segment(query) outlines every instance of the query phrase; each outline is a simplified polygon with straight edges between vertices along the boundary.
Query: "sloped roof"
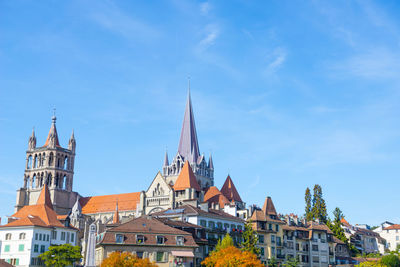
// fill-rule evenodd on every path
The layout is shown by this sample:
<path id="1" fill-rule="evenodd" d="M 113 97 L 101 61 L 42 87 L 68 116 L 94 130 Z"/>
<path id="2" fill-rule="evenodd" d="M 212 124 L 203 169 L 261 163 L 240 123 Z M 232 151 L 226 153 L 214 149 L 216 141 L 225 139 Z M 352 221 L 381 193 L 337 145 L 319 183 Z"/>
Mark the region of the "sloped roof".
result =
<path id="1" fill-rule="evenodd" d="M 264 204 L 262 209 L 265 214 L 270 216 L 271 215 L 277 216 L 277 213 L 272 200 L 271 197 L 268 196 L 265 200 Z"/>
<path id="2" fill-rule="evenodd" d="M 220 207 L 224 207 L 225 205 L 230 203 L 228 199 L 219 191 L 217 187 L 213 186 L 209 188 L 205 194 L 204 199 L 204 201 L 210 203 L 208 204 L 214 203 L 218 203 Z"/>
<path id="3" fill-rule="evenodd" d="M 389 230 L 398 229 L 396 230 L 400 229 L 400 224 L 394 224 L 392 225 L 387 227 L 382 230 Z"/>
<path id="4" fill-rule="evenodd" d="M 50 194 L 48 188 L 49 187 L 45 184 L 40 194 L 36 204 L 39 205 L 45 205 L 52 209 L 53 209 L 53 206 L 51 201 Z"/>
<path id="5" fill-rule="evenodd" d="M 193 188 L 197 190 L 197 191 L 201 191 L 201 189 L 193 172 L 188 161 L 185 161 L 185 163 L 173 187 L 174 191 L 184 190 L 188 188 Z"/>
<path id="6" fill-rule="evenodd" d="M 88 197 L 80 198 L 79 200 L 82 207 L 82 214 L 90 214 L 108 212 L 115 212 L 115 204 L 118 200 L 118 205 L 119 211 L 132 211 L 137 209 L 137 205 L 140 201 L 140 192 L 135 192 L 133 193 L 116 194 L 110 195 L 105 195 Z"/>
<path id="7" fill-rule="evenodd" d="M 252 215 L 251 218 L 252 221 L 262 221 L 269 222 L 284 223 L 284 221 L 277 219 L 273 219 L 269 217 L 269 216 L 265 214 L 263 210 L 255 210 Z"/>
<path id="8" fill-rule="evenodd" d="M 242 200 L 230 176 L 231 175 L 228 175 L 220 191 L 229 201 L 235 201 L 242 202 Z"/>
<path id="9" fill-rule="evenodd" d="M 44 147 L 48 146 L 51 138 L 53 135 L 55 138 L 55 146 L 57 147 L 61 147 L 59 142 L 58 135 L 56 127 L 56 119 L 53 115 L 52 121 L 53 120 L 48 136 L 44 145 Z"/>
<path id="10" fill-rule="evenodd" d="M 342 217 L 341 222 L 342 224 L 346 226 L 351 226 L 348 221 L 343 218 Z"/>
<path id="11" fill-rule="evenodd" d="M 23 207 L 10 217 L 18 218 L 14 220 L 7 224 L 1 227 L 24 226 L 33 225 L 47 227 L 65 227 L 58 219 L 57 214 L 53 209 L 53 208 L 47 186 L 46 184 L 42 189 L 42 190 L 36 205 L 31 205 Z"/>

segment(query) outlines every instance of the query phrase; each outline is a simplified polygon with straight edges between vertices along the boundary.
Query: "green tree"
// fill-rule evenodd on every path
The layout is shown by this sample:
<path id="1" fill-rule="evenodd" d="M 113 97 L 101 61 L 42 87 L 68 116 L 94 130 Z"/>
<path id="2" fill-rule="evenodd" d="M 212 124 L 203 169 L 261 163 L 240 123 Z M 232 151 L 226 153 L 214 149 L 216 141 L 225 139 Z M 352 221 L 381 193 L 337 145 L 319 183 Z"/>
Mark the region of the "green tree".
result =
<path id="1" fill-rule="evenodd" d="M 285 267 L 297 267 L 299 265 L 299 261 L 297 257 L 286 257 L 285 263 L 282 265 Z"/>
<path id="2" fill-rule="evenodd" d="M 60 245 L 50 246 L 48 250 L 39 256 L 44 262 L 46 266 L 51 266 L 60 267 L 69 266 L 78 261 L 82 258 L 82 256 L 80 252 L 80 247 L 78 246 L 73 246 L 69 244 L 63 244 L 65 245 Z"/>
<path id="3" fill-rule="evenodd" d="M 315 220 L 319 219 L 318 220 L 323 223 L 327 223 L 327 217 L 328 219 L 325 200 L 323 198 L 322 189 L 320 185 L 316 184 L 314 187 L 312 205 L 313 203 L 312 212 L 314 221 Z"/>
<path id="4" fill-rule="evenodd" d="M 215 248 L 215 251 L 218 251 L 225 248 L 232 246 L 234 246 L 234 244 L 233 240 L 229 234 L 227 233 L 222 240 L 220 239 L 219 239 L 217 244 Z"/>
<path id="5" fill-rule="evenodd" d="M 313 220 L 312 207 L 311 201 L 312 201 L 310 190 L 307 186 L 305 193 L 305 205 L 306 203 L 305 210 L 305 217 L 307 221 L 311 221 Z"/>
<path id="6" fill-rule="evenodd" d="M 260 255 L 260 249 L 256 245 L 258 241 L 258 237 L 256 232 L 253 230 L 252 225 L 252 221 L 250 220 L 245 223 L 245 225 L 244 230 L 242 234 L 243 242 L 242 240 L 241 246 L 241 250 L 243 251 L 247 251 L 256 255 L 259 257 Z"/>
<path id="7" fill-rule="evenodd" d="M 272 258 L 268 260 L 268 267 L 278 267 L 278 263 L 275 257 L 272 257 Z"/>
<path id="8" fill-rule="evenodd" d="M 400 267 L 400 260 L 398 256 L 393 254 L 388 254 L 390 255 L 386 255 L 381 258 L 381 264 L 386 265 L 388 267 Z"/>

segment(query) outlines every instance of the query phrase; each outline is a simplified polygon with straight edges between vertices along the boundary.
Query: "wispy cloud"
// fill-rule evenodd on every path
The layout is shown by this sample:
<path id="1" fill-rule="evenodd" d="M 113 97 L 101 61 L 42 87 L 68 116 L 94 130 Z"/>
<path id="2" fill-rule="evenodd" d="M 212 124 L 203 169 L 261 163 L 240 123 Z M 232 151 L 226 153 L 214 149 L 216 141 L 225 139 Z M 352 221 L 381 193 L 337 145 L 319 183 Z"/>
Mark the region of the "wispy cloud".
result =
<path id="1" fill-rule="evenodd" d="M 210 24 L 205 27 L 203 37 L 198 44 L 198 50 L 203 51 L 207 49 L 214 44 L 215 41 L 218 37 L 220 33 L 219 27 L 215 24 Z"/>
<path id="2" fill-rule="evenodd" d="M 343 76 L 352 75 L 364 78 L 374 79 L 379 78 L 398 78 L 400 74 L 400 53 L 392 51 L 386 48 L 376 48 L 365 52 L 354 55 L 346 59 L 336 62 L 332 64 L 331 69 L 338 72 L 332 74 Z"/>
<path id="3" fill-rule="evenodd" d="M 89 15 L 92 20 L 97 23 L 104 28 L 109 30 L 126 38 L 131 40 L 144 41 L 149 39 L 153 39 L 159 37 L 160 32 L 153 27 L 147 23 L 124 12 L 115 4 L 111 2 L 100 4 L 95 8 L 91 9 L 93 10 Z"/>
<path id="4" fill-rule="evenodd" d="M 209 2 L 204 2 L 200 4 L 200 11 L 202 15 L 208 15 L 209 11 L 211 10 L 211 6 Z"/>
<path id="5" fill-rule="evenodd" d="M 266 66 L 265 73 L 268 74 L 272 74 L 276 72 L 282 66 L 286 60 L 287 54 L 286 50 L 280 47 L 278 47 L 267 57 L 268 63 L 267 68 Z"/>

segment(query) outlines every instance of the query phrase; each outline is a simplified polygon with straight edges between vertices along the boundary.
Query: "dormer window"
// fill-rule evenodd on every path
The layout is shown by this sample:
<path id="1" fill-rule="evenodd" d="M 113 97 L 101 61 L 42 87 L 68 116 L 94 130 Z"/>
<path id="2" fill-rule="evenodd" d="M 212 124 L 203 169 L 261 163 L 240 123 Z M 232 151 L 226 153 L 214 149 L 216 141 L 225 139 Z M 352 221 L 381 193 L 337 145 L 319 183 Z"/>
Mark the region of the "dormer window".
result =
<path id="1" fill-rule="evenodd" d="M 177 236 L 176 239 L 176 245 L 181 246 L 185 245 L 184 244 L 184 237 L 182 236 Z"/>
<path id="2" fill-rule="evenodd" d="M 124 236 L 121 234 L 116 234 L 116 243 L 119 243 L 120 244 L 124 242 Z"/>
<path id="3" fill-rule="evenodd" d="M 164 244 L 165 242 L 165 237 L 163 236 L 157 236 L 157 244 Z"/>
<path id="4" fill-rule="evenodd" d="M 143 235 L 137 235 L 136 238 L 136 242 L 137 244 L 141 244 L 145 242 L 145 239 Z"/>

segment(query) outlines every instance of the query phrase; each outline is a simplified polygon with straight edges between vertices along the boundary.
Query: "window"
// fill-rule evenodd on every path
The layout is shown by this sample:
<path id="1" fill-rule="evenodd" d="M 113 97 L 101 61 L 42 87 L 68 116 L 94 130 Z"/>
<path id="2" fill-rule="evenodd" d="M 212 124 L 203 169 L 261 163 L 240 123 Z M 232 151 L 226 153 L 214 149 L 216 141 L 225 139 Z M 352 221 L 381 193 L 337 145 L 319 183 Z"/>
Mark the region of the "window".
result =
<path id="1" fill-rule="evenodd" d="M 241 231 L 242 230 L 242 226 L 240 224 L 239 226 L 238 224 L 237 229 Z"/>
<path id="2" fill-rule="evenodd" d="M 6 240 L 11 240 L 11 233 L 7 233 L 5 237 Z"/>
<path id="3" fill-rule="evenodd" d="M 217 223 L 217 228 L 220 229 L 222 229 L 222 223 L 220 222 Z"/>
<path id="4" fill-rule="evenodd" d="M 224 223 L 224 228 L 227 229 L 229 228 L 229 224 L 228 223 Z"/>
<path id="5" fill-rule="evenodd" d="M 50 237 L 47 233 L 47 241 L 49 241 L 49 237 Z"/>
<path id="6" fill-rule="evenodd" d="M 399 236 L 396 236 L 396 241 L 399 241 Z"/>
<path id="7" fill-rule="evenodd" d="M 42 234 L 39 234 L 39 240 L 42 240 Z"/>
<path id="8" fill-rule="evenodd" d="M 44 253 L 45 251 L 45 246 L 43 245 L 41 245 L 40 249 L 40 253 Z"/>
<path id="9" fill-rule="evenodd" d="M 24 244 L 20 244 L 19 247 L 18 251 L 24 251 Z"/>
<path id="10" fill-rule="evenodd" d="M 143 258 L 143 251 L 137 251 L 136 254 L 137 257 L 139 258 Z"/>
<path id="11" fill-rule="evenodd" d="M 230 228 L 231 226 L 231 230 L 236 228 L 234 224 L 231 224 Z"/>
<path id="12" fill-rule="evenodd" d="M 180 246 L 183 246 L 184 244 L 184 237 L 182 236 L 177 236 L 176 239 L 176 244 Z"/>
<path id="13" fill-rule="evenodd" d="M 271 243 L 275 243 L 275 235 L 271 235 Z"/>
<path id="14" fill-rule="evenodd" d="M 296 250 L 299 251 L 300 249 L 300 244 L 298 243 L 296 243 Z"/>
<path id="15" fill-rule="evenodd" d="M 17 266 L 15 265 L 19 265 L 19 259 L 15 258 L 11 258 L 13 259 L 8 259 L 7 262 L 11 264 Z"/>
<path id="16" fill-rule="evenodd" d="M 166 253 L 164 252 L 157 252 L 156 255 L 156 261 L 159 262 L 163 262 L 167 261 Z"/>
<path id="17" fill-rule="evenodd" d="M 209 221 L 208 223 L 208 227 L 213 229 L 214 227 L 215 229 L 215 223 L 213 221 Z"/>
<path id="18" fill-rule="evenodd" d="M 143 235 L 137 235 L 136 238 L 136 243 L 140 244 L 145 242 L 145 239 Z"/>
<path id="19" fill-rule="evenodd" d="M 308 263 L 308 255 L 302 255 L 301 258 L 301 262 Z"/>
<path id="20" fill-rule="evenodd" d="M 38 233 L 36 233 L 35 236 L 35 240 L 38 240 Z"/>
<path id="21" fill-rule="evenodd" d="M 200 220 L 200 225 L 204 227 L 208 226 L 207 225 L 207 221 L 205 220 Z"/>
<path id="22" fill-rule="evenodd" d="M 4 248 L 4 252 L 9 252 L 10 250 L 10 245 L 5 245 Z"/>
<path id="23" fill-rule="evenodd" d="M 116 243 L 123 243 L 124 241 L 124 236 L 121 234 L 116 234 Z"/>
<path id="24" fill-rule="evenodd" d="M 20 233 L 19 238 L 20 239 L 25 239 L 26 238 L 26 234 L 24 233 Z"/>
<path id="25" fill-rule="evenodd" d="M 37 253 L 39 252 L 39 246 L 40 245 L 36 244 L 34 246 L 34 252 Z"/>
<path id="26" fill-rule="evenodd" d="M 65 232 L 61 232 L 61 240 L 65 240 L 66 234 L 65 236 Z"/>
<path id="27" fill-rule="evenodd" d="M 271 247 L 271 253 L 274 258 L 275 255 L 275 247 Z"/>
<path id="28" fill-rule="evenodd" d="M 164 236 L 157 236 L 157 244 L 164 244 L 165 238 Z"/>
<path id="29" fill-rule="evenodd" d="M 57 239 L 57 231 L 52 231 L 52 239 Z"/>
<path id="30" fill-rule="evenodd" d="M 71 242 L 74 242 L 74 233 L 71 233 Z"/>
<path id="31" fill-rule="evenodd" d="M 281 237 L 276 237 L 276 240 L 277 246 L 281 246 L 282 245 L 281 242 Z"/>
<path id="32" fill-rule="evenodd" d="M 265 243 L 264 242 L 264 235 L 258 235 L 258 242 L 261 244 Z"/>
<path id="33" fill-rule="evenodd" d="M 272 230 L 272 224 L 269 224 L 269 230 Z"/>
<path id="34" fill-rule="evenodd" d="M 279 224 L 275 225 L 275 229 L 277 233 L 279 230 L 279 225 L 277 225 Z"/>
<path id="35" fill-rule="evenodd" d="M 312 245 L 312 251 L 318 251 L 318 245 Z"/>
<path id="36" fill-rule="evenodd" d="M 261 247 L 260 250 L 260 255 L 263 256 L 265 255 L 265 252 L 263 247 Z"/>
<path id="37" fill-rule="evenodd" d="M 313 263 L 319 263 L 319 257 L 317 256 L 313 256 Z"/>

